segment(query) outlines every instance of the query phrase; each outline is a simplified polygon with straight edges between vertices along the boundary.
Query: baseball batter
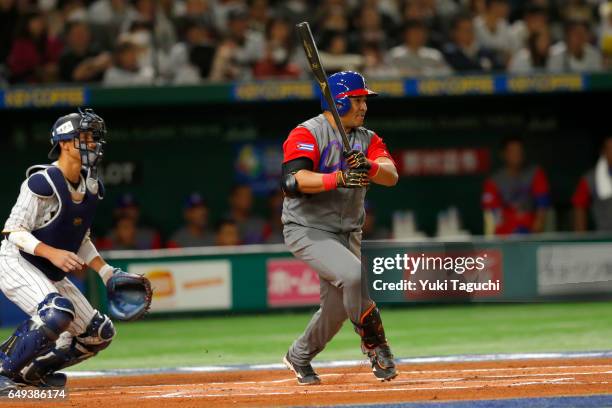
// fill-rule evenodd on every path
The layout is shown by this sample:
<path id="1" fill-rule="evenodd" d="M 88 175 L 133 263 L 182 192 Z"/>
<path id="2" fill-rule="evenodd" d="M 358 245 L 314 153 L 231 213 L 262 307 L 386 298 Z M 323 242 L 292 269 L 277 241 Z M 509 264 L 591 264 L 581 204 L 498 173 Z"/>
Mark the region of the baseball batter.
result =
<path id="1" fill-rule="evenodd" d="M 105 281 L 117 271 L 103 261 L 89 238 L 89 234 L 98 202 L 104 196 L 104 187 L 97 177 L 96 166 L 103 153 L 104 137 L 106 133 L 105 122 L 91 110 L 87 110 L 61 117 L 55 123 L 52 130 L 50 159 L 58 159 L 51 165 L 37 165 L 28 169 L 18 197 L 2 232 L 5 238 L 0 246 L 0 288 L 5 295 L 31 317 L 20 325 L 11 337 L 0 346 L 0 391 L 6 391 L 20 385 L 47 386 L 62 387 L 66 382 L 66 376 L 55 371 L 75 364 L 95 355 L 110 344 L 116 332 L 110 319 L 93 308 L 79 290 L 66 278 L 66 274 L 80 269 L 88 265 L 99 273 Z"/>
<path id="2" fill-rule="evenodd" d="M 378 95 L 367 88 L 364 78 L 356 72 L 339 72 L 329 77 L 330 90 L 352 147 L 349 152 L 345 152 L 333 118 L 325 99 L 321 98 L 323 113 L 301 124 L 291 131 L 283 146 L 284 152 L 282 187 L 285 194 L 282 217 L 286 245 L 294 255 L 316 269 L 320 278 L 320 306 L 303 333 L 292 345 L 284 358 L 285 365 L 294 372 L 300 385 L 319 384 L 320 380 L 310 363 L 339 330 L 346 319 L 350 319 L 361 338 L 362 350 L 369 357 L 374 375 L 381 380 L 390 380 L 398 375 L 376 304 L 368 297 L 361 280 L 361 263 L 360 258 L 361 228 L 364 222 L 364 199 L 370 182 L 388 186 L 396 185 L 398 178 L 397 171 L 385 144 L 377 134 L 363 127 L 367 106 L 367 97 Z"/>

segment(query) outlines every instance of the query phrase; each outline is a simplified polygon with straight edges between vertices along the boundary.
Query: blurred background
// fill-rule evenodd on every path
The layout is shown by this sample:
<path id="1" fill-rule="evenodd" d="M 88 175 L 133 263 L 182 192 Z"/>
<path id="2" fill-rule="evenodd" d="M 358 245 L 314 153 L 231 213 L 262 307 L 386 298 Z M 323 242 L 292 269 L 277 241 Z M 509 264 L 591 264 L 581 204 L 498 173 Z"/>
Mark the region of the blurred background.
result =
<path id="1" fill-rule="evenodd" d="M 609 104 L 612 88 L 612 3 L 598 0 L 287 0 L 0 0 L 0 150 L 2 154 L 0 214 L 9 215 L 28 166 L 46 162 L 51 126 L 56 118 L 83 106 L 93 107 L 106 121 L 109 132 L 102 172 L 106 193 L 93 228 L 94 241 L 114 265 L 150 276 L 157 290 L 153 313 L 196 311 L 264 311 L 317 305 L 319 281 L 315 271 L 293 259 L 284 246 L 280 218 L 282 195 L 278 189 L 283 141 L 294 126 L 319 113 L 319 94 L 293 29 L 296 22 L 309 21 L 328 74 L 342 70 L 360 70 L 380 97 L 369 100 L 366 125 L 385 140 L 396 161 L 401 178 L 396 188 L 370 187 L 364 239 L 394 239 L 433 244 L 424 250 L 438 251 L 436 240 L 468 241 L 471 250 L 493 249 L 497 262 L 489 272 L 506 282 L 506 293 L 492 300 L 534 300 L 602 296 L 612 292 L 612 125 Z M 98 277 L 85 273 L 74 277 L 96 306 L 104 310 L 105 301 Z M 20 313 L 2 297 L 1 324 L 6 326 L 22 320 Z M 565 349 L 585 348 L 601 331 L 579 344 Z M 559 345 L 552 340 L 537 347 L 548 350 Z"/>

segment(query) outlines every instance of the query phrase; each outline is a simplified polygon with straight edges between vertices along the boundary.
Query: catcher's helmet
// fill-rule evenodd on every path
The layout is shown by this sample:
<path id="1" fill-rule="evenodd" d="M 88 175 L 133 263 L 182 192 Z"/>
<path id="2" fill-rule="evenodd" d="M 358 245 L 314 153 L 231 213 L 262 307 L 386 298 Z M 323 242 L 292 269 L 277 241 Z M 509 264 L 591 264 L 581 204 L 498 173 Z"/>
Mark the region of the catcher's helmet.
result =
<path id="1" fill-rule="evenodd" d="M 328 80 L 331 94 L 336 102 L 337 111 L 340 116 L 345 115 L 349 111 L 351 106 L 350 97 L 363 96 L 377 96 L 378 94 L 367 88 L 365 78 L 359 73 L 351 71 L 342 71 L 329 76 Z M 328 104 L 323 94 L 321 94 L 321 107 L 324 111 L 330 109 Z"/>
<path id="2" fill-rule="evenodd" d="M 99 148 L 96 149 L 95 156 L 102 156 L 102 146 L 105 142 L 106 128 L 104 120 L 91 109 L 82 110 L 79 108 L 77 113 L 73 113 L 60 117 L 54 124 L 51 131 L 51 136 L 50 140 L 52 147 L 48 155 L 49 159 L 56 160 L 59 156 L 60 151 L 59 144 L 60 141 L 74 140 L 79 137 L 80 132 L 92 132 L 94 141 L 98 144 Z M 79 148 L 84 156 L 87 154 L 86 146 L 79 144 Z M 83 163 L 84 166 L 89 163 Z"/>

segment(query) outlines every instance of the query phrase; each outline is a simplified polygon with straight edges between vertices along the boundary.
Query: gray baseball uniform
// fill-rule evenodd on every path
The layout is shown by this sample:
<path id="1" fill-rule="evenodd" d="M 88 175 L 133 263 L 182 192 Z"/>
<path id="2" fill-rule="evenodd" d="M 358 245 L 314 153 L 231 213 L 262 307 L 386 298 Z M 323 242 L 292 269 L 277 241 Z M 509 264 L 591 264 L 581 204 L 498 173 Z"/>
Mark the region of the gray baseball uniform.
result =
<path id="1" fill-rule="evenodd" d="M 311 320 L 305 331 L 293 344 L 289 351 L 290 358 L 298 364 L 306 364 L 316 356 L 339 330 L 347 317 L 354 322 L 359 322 L 362 315 L 372 303 L 361 284 L 361 262 L 360 258 L 361 230 L 365 217 L 364 204 L 366 189 L 338 189 L 297 198 L 285 197 L 282 214 L 285 242 L 291 252 L 298 258 L 306 262 L 318 272 L 320 279 L 320 307 Z M 316 172 L 330 173 L 347 167 L 342 154 L 343 148 L 339 135 L 331 126 L 323 113 L 301 124 L 292 131 L 284 144 L 284 163 L 302 157 L 311 158 Z M 381 138 L 371 131 L 359 126 L 348 134 L 353 149 L 361 151 L 371 160 L 390 156 Z"/>

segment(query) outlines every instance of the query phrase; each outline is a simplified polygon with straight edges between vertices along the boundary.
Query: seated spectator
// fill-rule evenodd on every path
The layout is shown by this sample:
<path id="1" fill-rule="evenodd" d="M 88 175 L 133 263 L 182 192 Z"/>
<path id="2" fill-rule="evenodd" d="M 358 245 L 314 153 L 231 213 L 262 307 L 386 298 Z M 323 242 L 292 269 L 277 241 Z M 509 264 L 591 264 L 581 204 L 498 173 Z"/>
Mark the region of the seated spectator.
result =
<path id="1" fill-rule="evenodd" d="M 126 217 L 133 219 L 136 230 L 135 234 L 136 246 L 140 249 L 157 249 L 161 248 L 161 237 L 158 231 L 151 227 L 142 224 L 140 206 L 135 197 L 129 192 L 118 197 L 113 213 L 114 218 L 118 219 Z"/>
<path id="2" fill-rule="evenodd" d="M 224 219 L 217 223 L 215 241 L 216 246 L 235 246 L 241 244 L 240 237 L 237 224 L 234 220 L 230 219 Z"/>
<path id="3" fill-rule="evenodd" d="M 404 44 L 396 47 L 391 50 L 390 55 L 392 64 L 397 68 L 402 76 L 417 76 L 446 75 L 452 72 L 451 70 L 438 50 L 432 48 L 426 47 L 428 32 L 422 21 L 417 20 L 407 21 L 404 30 Z"/>
<path id="4" fill-rule="evenodd" d="M 193 25 L 194 23 L 202 26 L 209 27 L 211 32 L 214 32 L 214 23 L 212 6 L 208 0 L 186 0 L 184 3 L 184 8 L 177 19 L 175 24 L 176 28 L 179 33 L 185 33 L 186 29 L 185 25 Z"/>
<path id="5" fill-rule="evenodd" d="M 590 208 L 597 231 L 612 231 L 612 135 L 608 135 L 604 140 L 601 151 L 601 155 L 598 160 L 594 168 L 589 171 L 580 181 L 572 198 L 572 203 L 574 207 L 574 226 L 575 230 L 581 232 L 587 230 L 588 224 L 588 209 Z"/>
<path id="6" fill-rule="evenodd" d="M 11 82 L 24 82 L 35 83 L 52 82 L 57 80 L 59 58 L 63 47 L 61 41 L 49 35 L 45 18 L 42 13 L 33 12 L 22 17 L 18 24 L 16 37 L 13 41 L 7 62 L 10 72 Z"/>
<path id="7" fill-rule="evenodd" d="M 389 47 L 387 35 L 382 26 L 382 17 L 380 11 L 373 5 L 368 6 L 363 6 L 359 12 L 354 25 L 356 29 L 349 37 L 350 47 L 355 50 L 360 50 L 367 44 L 372 45 L 376 45 L 382 49 L 390 48 Z"/>
<path id="8" fill-rule="evenodd" d="M 601 23 L 599 35 L 600 48 L 604 57 L 604 65 L 605 69 L 612 69 L 612 2 L 608 2 L 606 3 L 601 3 L 599 7 L 599 11 L 601 19 Z"/>
<path id="9" fill-rule="evenodd" d="M 363 56 L 348 52 L 348 41 L 345 33 L 340 31 L 335 32 L 327 31 L 326 33 L 328 37 L 322 44 L 322 49 L 320 53 L 321 64 L 325 67 L 327 73 L 330 74 L 344 70 L 355 71 L 359 70 L 363 64 Z"/>
<path id="10" fill-rule="evenodd" d="M 598 49 L 589 43 L 591 34 L 587 23 L 579 20 L 568 21 L 565 27 L 565 41 L 556 44 L 551 47 L 550 57 L 548 63 L 548 69 L 552 72 L 592 72 L 602 70 L 602 58 Z"/>
<path id="11" fill-rule="evenodd" d="M 184 33 L 183 34 L 184 40 L 174 45 L 170 54 L 170 60 L 172 64 L 170 68 L 173 83 L 178 84 L 196 84 L 209 77 L 211 70 L 216 50 L 209 27 L 205 26 L 199 21 L 193 20 L 183 24 Z"/>
<path id="12" fill-rule="evenodd" d="M 151 66 L 147 66 L 141 67 L 139 57 L 143 50 L 142 48 L 130 40 L 123 40 L 117 46 L 113 55 L 113 64 L 105 73 L 103 79 L 104 86 L 127 86 L 150 85 L 154 83 L 154 72 Z"/>
<path id="13" fill-rule="evenodd" d="M 266 35 L 266 41 L 265 52 L 262 59 L 257 62 L 253 69 L 253 74 L 256 79 L 282 78 L 289 79 L 297 79 L 300 75 L 300 68 L 292 60 L 294 52 L 294 39 L 292 35 L 293 28 L 288 19 L 280 18 L 274 18 L 269 21 L 265 31 Z"/>
<path id="14" fill-rule="evenodd" d="M 269 212 L 268 219 L 264 227 L 263 236 L 263 242 L 269 244 L 280 244 L 284 243 L 283 226 L 281 219 L 281 217 L 284 199 L 284 195 L 280 189 L 271 194 L 268 200 L 268 210 Z"/>
<path id="15" fill-rule="evenodd" d="M 377 44 L 367 44 L 362 48 L 363 60 L 364 63 L 363 72 L 366 78 L 373 79 L 381 79 L 398 77 L 399 75 L 397 68 L 390 63 L 390 59 L 386 51 Z"/>
<path id="16" fill-rule="evenodd" d="M 486 0 L 486 6 L 484 14 L 477 16 L 474 21 L 476 36 L 479 45 L 498 53 L 504 62 L 508 60 L 514 52 L 520 48 L 520 44 L 517 44 L 508 23 L 509 8 L 507 0 Z"/>
<path id="17" fill-rule="evenodd" d="M 545 70 L 548 63 L 551 44 L 551 39 L 548 30 L 545 30 L 540 32 L 536 32 L 531 35 L 528 42 L 528 47 L 520 50 L 515 54 L 514 54 L 509 63 L 508 70 L 511 73 L 527 73 Z"/>
<path id="18" fill-rule="evenodd" d="M 214 245 L 215 241 L 214 235 L 208 229 L 208 208 L 202 197 L 197 193 L 192 193 L 186 198 L 184 206 L 183 215 L 185 224 L 172 235 L 167 246 L 171 248 L 209 246 Z"/>
<path id="19" fill-rule="evenodd" d="M 524 234 L 542 232 L 545 225 L 546 212 L 550 205 L 550 196 L 548 180 L 544 171 L 539 166 L 526 166 L 524 158 L 524 144 L 521 138 L 513 137 L 504 140 L 502 147 L 502 158 L 505 166 L 485 181 L 482 198 L 482 203 L 484 214 L 485 234 L 490 235 Z"/>
<path id="20" fill-rule="evenodd" d="M 504 66 L 493 51 L 480 47 L 476 41 L 473 22 L 471 17 L 467 15 L 462 15 L 454 19 L 452 24 L 451 35 L 452 42 L 447 44 L 443 50 L 444 57 L 450 66 L 457 72 L 479 72 L 497 70 L 502 70 Z"/>
<path id="21" fill-rule="evenodd" d="M 88 6 L 87 19 L 91 26 L 93 38 L 105 49 L 112 49 L 115 45 L 117 39 L 124 28 L 128 26 L 130 22 L 138 18 L 137 12 L 129 0 L 96 0 Z"/>
<path id="22" fill-rule="evenodd" d="M 522 19 L 518 19 L 512 24 L 511 29 L 512 34 L 514 37 L 514 42 L 519 49 L 524 48 L 529 48 L 528 40 L 531 36 L 538 33 L 549 30 L 549 24 L 548 11 L 546 8 L 534 3 L 530 3 L 526 6 Z"/>
<path id="23" fill-rule="evenodd" d="M 137 232 L 136 228 L 136 224 L 133 218 L 124 215 L 115 218 L 113 228 L 109 234 L 106 237 L 99 240 L 96 245 L 99 250 L 123 250 L 150 249 L 146 247 L 140 247 L 136 237 Z"/>
<path id="24" fill-rule="evenodd" d="M 247 185 L 235 185 L 231 191 L 229 201 L 230 209 L 226 218 L 232 219 L 236 223 L 239 233 L 240 241 L 245 244 L 255 244 L 263 242 L 263 233 L 265 224 L 265 220 L 258 216 L 252 214 L 253 202 L 253 195 L 251 187 Z"/>
<path id="25" fill-rule="evenodd" d="M 210 79 L 215 81 L 226 80 L 234 80 L 247 79 L 251 77 L 252 66 L 257 62 L 264 53 L 264 47 L 265 43 L 264 38 L 260 33 L 250 30 L 248 26 L 248 13 L 242 8 L 231 10 L 228 14 L 228 31 L 226 37 L 217 49 L 211 71 Z"/>
<path id="26" fill-rule="evenodd" d="M 102 52 L 91 44 L 91 33 L 86 23 L 82 22 L 75 22 L 67 24 L 65 37 L 66 45 L 64 51 L 59 61 L 59 65 L 60 79 L 65 82 L 98 82 L 102 80 L 105 71 L 112 63 L 112 56 L 107 52 Z"/>

